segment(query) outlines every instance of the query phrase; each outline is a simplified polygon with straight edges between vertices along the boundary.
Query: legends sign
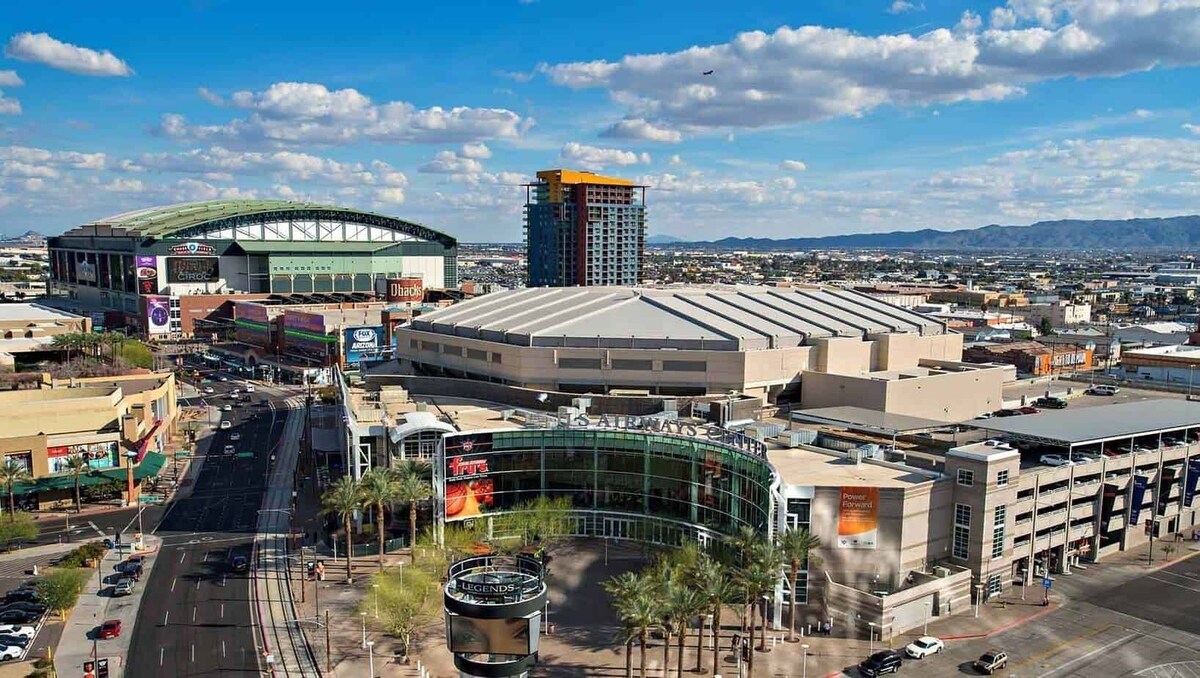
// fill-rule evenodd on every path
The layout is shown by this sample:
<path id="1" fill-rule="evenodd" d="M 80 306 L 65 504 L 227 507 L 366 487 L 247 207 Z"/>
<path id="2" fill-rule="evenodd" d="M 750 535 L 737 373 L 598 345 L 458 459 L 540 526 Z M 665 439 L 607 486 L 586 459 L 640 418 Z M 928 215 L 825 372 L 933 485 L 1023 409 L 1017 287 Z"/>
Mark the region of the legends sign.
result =
<path id="1" fill-rule="evenodd" d="M 580 414 L 569 417 L 558 417 L 558 425 L 563 428 L 589 428 L 614 429 L 662 433 L 697 438 L 703 438 L 713 442 L 724 444 L 758 456 L 766 456 L 766 443 L 745 434 L 715 425 L 703 424 L 699 425 L 654 417 L 647 417 L 616 415 L 606 415 L 592 416 Z"/>

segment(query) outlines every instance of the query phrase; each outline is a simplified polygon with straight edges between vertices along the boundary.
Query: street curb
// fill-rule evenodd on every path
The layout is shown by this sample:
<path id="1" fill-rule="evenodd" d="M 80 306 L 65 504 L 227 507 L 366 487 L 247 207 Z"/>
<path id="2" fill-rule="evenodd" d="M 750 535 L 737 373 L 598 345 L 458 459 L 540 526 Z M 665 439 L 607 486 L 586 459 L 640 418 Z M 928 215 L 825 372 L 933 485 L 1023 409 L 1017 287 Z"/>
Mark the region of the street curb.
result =
<path id="1" fill-rule="evenodd" d="M 1009 630 L 1015 627 L 1046 615 L 1062 607 L 1062 603 L 1060 602 L 995 628 L 983 633 L 946 636 L 940 637 L 944 640 L 960 640 L 984 638 Z"/>
<path id="2" fill-rule="evenodd" d="M 1200 554 L 1200 550 L 1191 550 L 1191 552 L 1185 555 L 1183 555 L 1173 560 L 1168 561 L 1152 567 L 1147 572 L 1156 572 L 1184 561 Z"/>

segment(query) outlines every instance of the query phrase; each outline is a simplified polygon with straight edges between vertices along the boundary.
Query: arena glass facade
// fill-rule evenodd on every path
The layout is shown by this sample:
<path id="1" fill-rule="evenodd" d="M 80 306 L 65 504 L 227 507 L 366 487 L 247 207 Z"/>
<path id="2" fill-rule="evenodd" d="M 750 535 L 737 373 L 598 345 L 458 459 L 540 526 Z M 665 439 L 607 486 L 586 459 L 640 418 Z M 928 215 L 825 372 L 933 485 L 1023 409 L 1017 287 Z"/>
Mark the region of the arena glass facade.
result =
<path id="1" fill-rule="evenodd" d="M 540 496 L 570 498 L 575 508 L 571 517 L 572 536 L 630 539 L 671 546 L 692 540 L 705 544 L 736 533 L 743 525 L 773 535 L 782 498 L 779 477 L 764 457 L 726 444 L 681 435 L 589 428 L 556 428 L 473 432 L 445 435 L 434 465 L 439 522 L 483 519 Z"/>

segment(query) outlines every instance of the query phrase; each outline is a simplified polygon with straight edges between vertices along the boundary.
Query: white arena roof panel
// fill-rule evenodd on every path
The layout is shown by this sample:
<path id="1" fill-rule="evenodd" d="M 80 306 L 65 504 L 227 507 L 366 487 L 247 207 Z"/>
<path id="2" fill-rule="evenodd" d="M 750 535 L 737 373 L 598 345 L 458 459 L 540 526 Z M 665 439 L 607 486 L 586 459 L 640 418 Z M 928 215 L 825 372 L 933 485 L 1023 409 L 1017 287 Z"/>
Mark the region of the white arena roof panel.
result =
<path id="1" fill-rule="evenodd" d="M 534 288 L 494 293 L 418 317 L 412 321 L 411 329 L 526 346 L 667 348 L 735 351 L 804 345 L 818 338 L 894 333 L 945 334 L 947 329 L 941 322 L 859 294 L 816 287 L 779 288 L 773 287 L 705 285 L 701 286 Z"/>

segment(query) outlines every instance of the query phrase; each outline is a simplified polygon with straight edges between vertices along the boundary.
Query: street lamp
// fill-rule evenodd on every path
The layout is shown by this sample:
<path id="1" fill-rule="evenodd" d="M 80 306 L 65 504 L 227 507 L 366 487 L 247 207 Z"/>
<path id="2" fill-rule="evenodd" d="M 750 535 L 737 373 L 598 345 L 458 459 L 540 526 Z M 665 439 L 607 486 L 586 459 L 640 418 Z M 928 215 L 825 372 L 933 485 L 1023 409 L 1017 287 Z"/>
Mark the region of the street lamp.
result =
<path id="1" fill-rule="evenodd" d="M 869 654 L 874 655 L 873 645 L 875 636 L 874 631 L 876 624 L 875 622 L 868 622 L 869 626 Z"/>
<path id="2" fill-rule="evenodd" d="M 366 630 L 365 626 L 366 616 L 366 612 L 360 613 L 361 617 L 362 627 L 362 639 L 361 643 L 362 649 L 366 649 L 367 647 Z"/>
<path id="3" fill-rule="evenodd" d="M 375 643 L 373 640 L 367 643 L 369 651 L 369 660 L 370 674 L 371 678 L 375 678 L 374 663 L 374 658 L 373 647 Z"/>
<path id="4" fill-rule="evenodd" d="M 979 616 L 979 611 L 982 592 L 982 588 L 983 588 L 981 584 L 975 584 L 975 608 L 974 617 L 977 619 Z"/>
<path id="5" fill-rule="evenodd" d="M 378 598 L 379 594 L 379 584 L 373 584 L 374 599 L 375 613 L 375 618 L 378 619 L 379 617 L 379 602 Z"/>
<path id="6" fill-rule="evenodd" d="M 807 644 L 801 644 L 802 652 L 802 678 L 807 678 L 807 660 L 809 645 Z"/>

